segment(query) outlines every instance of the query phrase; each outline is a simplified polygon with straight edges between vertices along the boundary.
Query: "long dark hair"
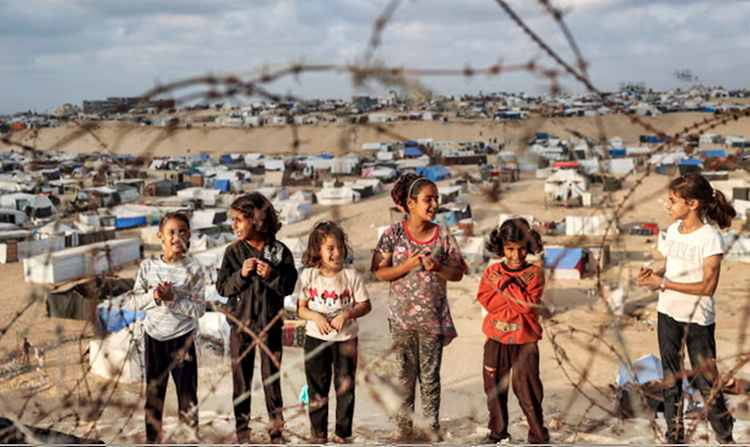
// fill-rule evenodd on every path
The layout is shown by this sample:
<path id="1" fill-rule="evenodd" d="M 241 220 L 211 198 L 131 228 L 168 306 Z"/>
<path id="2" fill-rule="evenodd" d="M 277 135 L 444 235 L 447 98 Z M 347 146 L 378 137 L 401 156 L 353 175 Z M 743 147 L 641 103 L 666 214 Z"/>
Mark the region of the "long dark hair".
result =
<path id="1" fill-rule="evenodd" d="M 733 219 L 736 215 L 736 211 L 731 204 L 730 205 L 722 192 L 712 187 L 706 178 L 697 173 L 690 173 L 677 178 L 670 182 L 669 189 L 677 196 L 685 200 L 694 200 L 698 202 L 698 210 L 701 220 L 705 218 L 714 223 L 722 229 L 730 227 Z"/>
<path id="2" fill-rule="evenodd" d="M 327 236 L 332 235 L 344 246 L 344 258 L 348 257 L 347 239 L 344 230 L 336 223 L 332 221 L 324 221 L 316 224 L 309 236 L 307 247 L 302 256 L 302 262 L 305 267 L 314 268 L 321 266 L 321 260 L 320 249 Z"/>
<path id="3" fill-rule="evenodd" d="M 522 218 L 513 218 L 504 221 L 502 225 L 491 232 L 489 239 L 485 246 L 487 250 L 500 256 L 504 255 L 503 247 L 505 243 L 525 243 L 527 251 L 532 254 L 536 254 L 542 251 L 543 243 L 540 234 L 535 230 L 531 228 L 526 219 Z"/>
<path id="4" fill-rule="evenodd" d="M 281 228 L 281 224 L 278 218 L 278 212 L 267 198 L 260 193 L 255 192 L 241 196 L 234 200 L 230 207 L 230 209 L 240 212 L 250 220 L 253 230 L 263 235 L 267 238 L 273 238 Z"/>
<path id="5" fill-rule="evenodd" d="M 393 187 L 391 194 L 392 199 L 397 206 L 401 207 L 403 211 L 408 213 L 407 200 L 410 198 L 415 200 L 419 193 L 424 186 L 431 185 L 436 186 L 434 182 L 420 175 L 413 173 L 406 173 L 399 178 Z"/>

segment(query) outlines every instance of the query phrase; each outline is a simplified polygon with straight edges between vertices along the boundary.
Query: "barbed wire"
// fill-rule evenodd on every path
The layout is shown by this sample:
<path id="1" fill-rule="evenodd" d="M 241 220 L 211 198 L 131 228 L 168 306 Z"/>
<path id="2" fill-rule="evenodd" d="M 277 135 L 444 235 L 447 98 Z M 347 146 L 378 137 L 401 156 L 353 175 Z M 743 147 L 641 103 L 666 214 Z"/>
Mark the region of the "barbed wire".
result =
<path id="1" fill-rule="evenodd" d="M 548 0 L 537 0 L 542 9 L 558 26 L 575 58 L 575 63 L 569 63 L 504 0 L 494 1 L 507 16 L 553 63 L 547 67 L 534 60 L 512 64 L 497 63 L 483 68 L 434 68 L 390 67 L 375 58 L 384 36 L 402 1 L 390 0 L 375 21 L 359 63 L 342 64 L 295 62 L 274 70 L 263 68 L 260 75 L 209 75 L 186 78 L 155 87 L 143 95 L 144 103 L 168 95 L 174 97 L 177 106 L 200 102 L 206 103 L 239 98 L 259 98 L 277 103 L 302 101 L 294 95 L 274 91 L 271 84 L 287 78 L 298 79 L 312 73 L 336 73 L 350 76 L 353 91 L 357 91 L 371 82 L 383 87 L 393 87 L 418 94 L 430 91 L 419 80 L 432 77 L 471 78 L 482 76 L 496 79 L 507 73 L 523 73 L 548 81 L 550 95 L 561 94 L 560 78 L 571 79 L 635 126 L 666 140 L 648 153 L 656 156 L 679 146 L 682 138 L 694 134 L 702 134 L 750 116 L 750 108 L 700 119 L 671 134 L 627 110 L 595 85 L 588 74 L 589 65 L 564 18 L 564 14 Z M 545 338 L 542 342 L 551 345 L 555 360 L 571 391 L 559 419 L 571 423 L 573 444 L 589 425 L 596 425 L 621 416 L 616 406 L 610 407 L 612 390 L 590 377 L 603 355 L 594 345 L 603 347 L 609 359 L 623 365 L 636 377 L 622 320 L 610 307 L 605 294 L 605 284 L 612 281 L 598 268 L 594 277 L 596 296 L 611 324 L 597 332 L 569 325 L 561 330 L 550 319 L 544 322 Z M 91 383 L 93 358 L 85 366 L 85 343 L 93 326 L 88 325 L 77 336 L 80 373 L 56 405 L 41 409 L 34 406 L 35 393 L 30 393 L 10 416 L 15 420 L 35 425 L 46 424 L 49 428 L 66 427 L 69 419 L 74 419 L 72 433 L 82 429 L 82 436 L 101 436 L 97 427 L 106 410 L 117 410 L 122 417 L 108 441 L 141 442 L 142 436 L 125 433 L 129 424 L 138 418 L 141 400 L 147 391 L 143 385 L 135 402 L 124 397 L 121 386 L 122 369 L 99 389 Z M 87 137 L 93 139 L 97 151 L 114 156 L 120 154 L 126 139 L 136 128 L 126 124 L 117 127 L 114 138 L 107 138 L 94 121 L 72 121 L 74 128 L 56 142 L 41 149 L 36 132 L 30 145 L 14 133 L 0 137 L 2 145 L 28 152 L 33 159 L 43 159 L 45 152 L 65 149 Z M 596 211 L 610 214 L 612 218 L 598 241 L 598 247 L 621 246 L 627 254 L 627 238 L 616 230 L 637 205 L 633 199 L 654 172 L 651 168 L 642 173 L 629 172 L 621 176 L 622 182 L 634 182 L 627 190 L 604 192 L 601 203 L 615 205 L 611 213 L 601 205 Z M 395 347 L 384 346 L 378 357 L 360 362 L 357 383 L 368 391 L 372 400 L 385 415 L 393 415 L 393 404 L 385 393 L 399 394 L 399 386 L 387 369 Z M 352 151 L 352 144 L 361 128 L 371 130 L 378 136 L 401 142 L 412 140 L 407 130 L 398 130 L 386 124 L 354 121 L 342 127 L 336 150 L 340 156 Z M 254 340 L 241 358 L 257 348 L 271 357 L 281 369 L 277 375 L 266 380 L 294 381 L 290 369 L 279 363 L 262 339 L 263 332 L 256 334 L 230 313 L 225 317 Z M 45 321 L 36 307 L 44 299 L 33 292 L 26 303 L 0 329 L 0 342 L 25 318 L 41 323 Z M 750 358 L 750 353 L 743 352 L 731 357 L 721 357 L 724 363 L 734 362 L 728 372 L 721 375 L 703 405 L 706 412 L 728 381 L 734 379 Z M 139 156 L 148 161 L 158 156 L 159 147 L 182 130 L 173 122 L 160 130 L 143 148 Z M 289 153 L 299 156 L 302 146 L 300 127 L 288 111 Z M 513 210 L 513 195 L 489 190 L 483 196 L 486 202 L 504 210 Z M 218 383 L 232 372 L 226 367 L 201 398 L 206 400 L 220 392 Z M 555 280 L 549 280 L 545 300 L 553 301 L 562 291 Z M 284 407 L 285 416 L 294 418 L 306 414 L 303 406 L 292 404 Z M 600 144 L 608 141 L 601 116 L 594 118 Z M 17 373 L 0 374 L 0 386 L 30 372 L 20 369 Z M 76 393 L 83 393 L 83 406 L 89 406 L 85 414 L 72 407 Z M 694 439 L 701 420 L 694 420 L 686 426 L 687 439 Z M 343 208 L 334 205 L 329 211 L 334 221 L 341 222 L 344 218 Z M 567 246 L 586 244 L 595 238 L 580 236 L 567 241 Z M 589 354 L 584 358 L 568 355 L 566 348 L 584 348 Z M 109 275 L 122 272 L 106 250 Z M 648 422 L 656 440 L 664 440 L 654 417 Z M 646 407 L 649 397 L 643 387 L 635 389 L 642 405 Z M 744 349 L 746 329 L 742 324 L 738 337 L 738 348 Z M 123 170 L 130 165 L 113 156 L 108 162 Z M 287 427 L 287 434 L 306 440 L 307 434 Z M 584 411 L 576 413 L 575 404 L 580 397 L 586 400 Z M 657 189 L 646 196 L 646 201 L 666 193 L 666 189 Z M 750 314 L 750 300 L 743 305 L 743 322 Z M 204 152 L 219 156 L 224 150 L 215 148 Z M 17 331 L 15 335 L 30 335 L 29 327 Z M 620 265 L 621 276 L 628 269 L 626 259 Z M 219 436 L 218 442 L 231 442 L 233 437 Z M 21 425 L 19 429 L 29 438 L 34 435 Z M 58 350 L 67 342 L 59 333 Z M 166 440 L 176 435 L 176 429 L 165 433 Z M 201 421 L 204 427 L 213 427 L 215 421 Z M 535 124 L 528 124 L 523 128 L 532 134 Z M 278 314 L 266 329 L 285 316 Z M 424 426 L 424 421 L 414 415 L 416 424 Z M 495 290 L 508 299 L 516 300 L 502 291 Z M 575 340 L 576 335 L 586 337 L 587 341 Z M 563 337 L 575 339 L 564 343 L 559 341 Z M 47 255 L 47 263 L 52 263 L 51 250 Z M 128 327 L 131 338 L 139 337 Z"/>

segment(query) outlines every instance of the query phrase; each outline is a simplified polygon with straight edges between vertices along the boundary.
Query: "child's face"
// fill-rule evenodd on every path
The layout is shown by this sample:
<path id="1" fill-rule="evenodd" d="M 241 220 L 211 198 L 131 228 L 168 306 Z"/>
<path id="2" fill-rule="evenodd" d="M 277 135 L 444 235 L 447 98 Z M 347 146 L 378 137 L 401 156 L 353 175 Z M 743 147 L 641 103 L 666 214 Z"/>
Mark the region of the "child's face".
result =
<path id="1" fill-rule="evenodd" d="M 327 235 L 320 248 L 321 266 L 323 268 L 330 271 L 338 271 L 342 269 L 345 255 L 345 248 L 342 242 L 332 235 Z"/>
<path id="2" fill-rule="evenodd" d="M 503 242 L 503 254 L 506 259 L 506 265 L 512 269 L 517 269 L 523 267 L 525 263 L 526 257 L 528 254 L 527 244 L 519 242 Z"/>
<path id="3" fill-rule="evenodd" d="M 423 185 L 414 199 L 408 199 L 407 201 L 410 218 L 415 218 L 429 222 L 434 220 L 439 208 L 439 199 L 436 186 L 430 183 Z"/>
<path id="4" fill-rule="evenodd" d="M 166 221 L 157 235 L 162 243 L 167 257 L 178 256 L 184 255 L 188 250 L 188 246 L 190 238 L 190 233 L 189 226 L 183 221 L 177 218 L 173 218 Z"/>
<path id="5" fill-rule="evenodd" d="M 249 218 L 243 213 L 239 211 L 233 209 L 231 210 L 232 222 L 232 229 L 239 240 L 248 240 L 253 239 L 256 235 L 251 222 Z"/>
<path id="6" fill-rule="evenodd" d="M 670 217 L 676 220 L 684 220 L 693 210 L 694 206 L 692 206 L 694 201 L 688 201 L 681 197 L 680 197 L 670 190 L 666 208 L 668 210 Z"/>

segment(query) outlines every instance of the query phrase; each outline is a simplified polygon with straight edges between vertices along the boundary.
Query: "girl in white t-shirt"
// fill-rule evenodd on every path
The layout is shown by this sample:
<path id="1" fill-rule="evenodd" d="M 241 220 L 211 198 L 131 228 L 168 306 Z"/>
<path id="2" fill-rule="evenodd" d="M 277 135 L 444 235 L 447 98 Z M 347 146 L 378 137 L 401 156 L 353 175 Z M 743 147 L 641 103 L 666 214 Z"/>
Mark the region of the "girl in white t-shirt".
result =
<path id="1" fill-rule="evenodd" d="M 352 433 L 355 393 L 354 389 L 357 360 L 358 325 L 356 320 L 370 312 L 371 306 L 363 278 L 354 268 L 343 265 L 348 253 L 345 233 L 335 222 L 319 222 L 310 234 L 307 248 L 303 256 L 303 262 L 306 267 L 299 276 L 295 292 L 298 302 L 298 313 L 301 319 L 307 320 L 305 344 L 305 368 L 310 398 L 309 413 L 313 443 L 327 443 L 327 433 L 329 392 L 332 378 L 337 396 L 336 423 L 333 441 L 337 443 L 349 443 Z"/>
<path id="2" fill-rule="evenodd" d="M 722 236 L 709 222 L 723 229 L 730 227 L 735 211 L 721 191 L 714 190 L 704 177 L 695 172 L 675 179 L 669 184 L 669 197 L 666 207 L 675 222 L 666 230 L 666 237 L 660 238 L 659 250 L 665 257 L 665 266 L 658 271 L 642 268 L 637 281 L 653 290 L 660 290 L 658 306 L 658 336 L 665 383 L 664 395 L 667 444 L 679 444 L 691 441 L 684 439 L 682 385 L 684 348 L 686 344 L 694 376 L 693 383 L 700 391 L 706 404 L 708 416 L 718 441 L 722 444 L 734 442 L 732 437 L 733 419 L 727 408 L 723 394 L 719 390 L 712 398 L 713 387 L 719 375 L 716 362 L 714 291 L 718 283 L 725 246 Z"/>

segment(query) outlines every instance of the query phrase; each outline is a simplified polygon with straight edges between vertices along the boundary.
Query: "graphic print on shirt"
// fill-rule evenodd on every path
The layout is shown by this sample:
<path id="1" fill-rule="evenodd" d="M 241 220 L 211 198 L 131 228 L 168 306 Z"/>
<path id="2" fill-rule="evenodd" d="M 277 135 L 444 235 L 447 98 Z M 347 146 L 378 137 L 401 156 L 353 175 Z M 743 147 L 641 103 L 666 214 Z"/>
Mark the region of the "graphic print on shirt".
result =
<path id="1" fill-rule="evenodd" d="M 663 243 L 664 252 L 663 252 L 666 257 L 676 258 L 688 261 L 692 261 L 696 259 L 698 247 L 682 242 L 666 239 Z"/>
<path id="2" fill-rule="evenodd" d="M 325 290 L 320 294 L 316 288 L 308 288 L 308 299 L 314 303 L 318 309 L 324 309 L 326 308 L 334 310 L 343 307 L 349 307 L 352 303 L 352 294 L 347 288 L 342 292 L 340 296 L 334 290 L 332 291 Z"/>

